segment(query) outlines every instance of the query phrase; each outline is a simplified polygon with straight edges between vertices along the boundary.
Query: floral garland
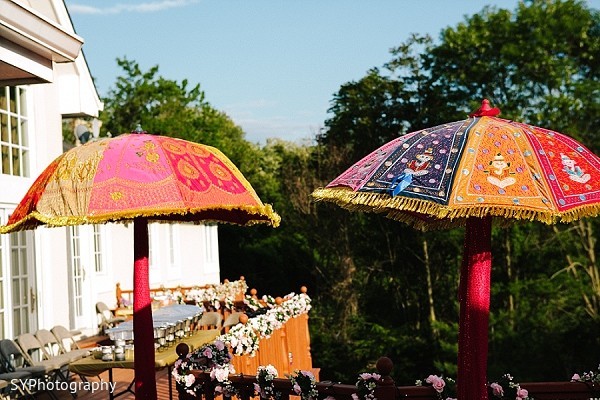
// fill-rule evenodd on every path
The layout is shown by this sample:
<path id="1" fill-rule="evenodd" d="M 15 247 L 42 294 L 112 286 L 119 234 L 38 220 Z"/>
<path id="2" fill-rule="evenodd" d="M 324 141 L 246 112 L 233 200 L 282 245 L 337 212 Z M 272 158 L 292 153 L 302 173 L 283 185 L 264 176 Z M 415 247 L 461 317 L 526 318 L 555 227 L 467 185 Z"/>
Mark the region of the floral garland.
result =
<path id="1" fill-rule="evenodd" d="M 247 324 L 238 324 L 230 328 L 229 332 L 220 336 L 218 339 L 229 345 L 235 355 L 245 355 L 254 356 L 259 347 L 259 340 L 262 338 L 269 338 L 275 331 L 279 329 L 290 319 L 309 312 L 311 308 L 311 300 L 309 296 L 304 293 L 298 295 L 291 293 L 285 297 L 283 303 L 268 310 L 264 313 L 248 319 Z"/>
<path id="2" fill-rule="evenodd" d="M 219 340 L 221 340 L 229 345 L 234 355 L 245 355 L 254 356 L 259 348 L 259 342 L 260 338 L 253 326 L 248 323 L 244 324 L 238 324 L 231 327 L 229 332 L 218 337 Z"/>
<path id="3" fill-rule="evenodd" d="M 314 376 L 311 371 L 301 370 L 295 370 L 293 374 L 289 376 L 292 384 L 292 388 L 295 394 L 300 396 L 302 400 L 316 400 L 318 396 L 318 392 L 316 386 L 316 381 Z"/>
<path id="4" fill-rule="evenodd" d="M 440 400 L 456 400 L 456 383 L 454 379 L 448 377 L 444 378 L 436 375 L 430 375 L 423 381 L 418 379 L 415 383 L 416 386 L 423 386 L 425 384 L 434 388 Z"/>
<path id="5" fill-rule="evenodd" d="M 194 301 L 199 304 L 206 302 L 216 309 L 220 309 L 222 301 L 227 309 L 233 309 L 234 303 L 239 296 L 245 294 L 248 288 L 247 284 L 245 280 L 236 280 L 238 281 L 227 282 L 204 289 L 199 288 L 190 290 L 186 293 L 186 301 Z"/>
<path id="6" fill-rule="evenodd" d="M 358 378 L 358 380 L 356 383 L 357 393 L 352 394 L 353 400 L 376 400 L 375 394 L 375 389 L 377 386 L 377 382 L 379 382 L 381 378 L 381 375 L 376 373 L 361 373 Z"/>
<path id="7" fill-rule="evenodd" d="M 515 400 L 524 400 L 528 399 L 528 391 L 525 389 L 520 387 L 519 383 L 515 383 L 513 377 L 509 374 L 504 374 L 499 380 L 488 385 L 489 391 L 490 389 L 492 395 L 498 399 Z"/>
<path id="8" fill-rule="evenodd" d="M 229 380 L 229 375 L 235 373 L 234 367 L 231 363 L 232 357 L 224 342 L 217 340 L 213 343 L 207 344 L 195 351 L 186 355 L 185 358 L 178 359 L 174 364 L 172 374 L 175 380 L 178 391 L 183 391 L 195 397 L 197 397 L 203 387 L 202 382 L 196 382 L 195 375 L 191 372 L 194 370 L 209 373 L 212 381 L 216 381 L 215 392 L 220 394 L 231 395 L 235 394 L 235 390 L 232 384 Z"/>
<path id="9" fill-rule="evenodd" d="M 600 383 L 600 366 L 599 364 L 597 371 L 591 371 L 585 372 L 580 375 L 576 373 L 572 376 L 571 381 L 576 382 L 577 382 Z"/>
<path id="10" fill-rule="evenodd" d="M 274 366 L 270 365 L 264 366 L 258 366 L 256 377 L 257 383 L 254 383 L 254 389 L 256 393 L 260 398 L 265 399 L 279 398 L 280 394 L 275 392 L 273 383 L 273 379 L 278 377 L 278 371 Z"/>
<path id="11" fill-rule="evenodd" d="M 259 300 L 251 295 L 246 295 L 244 299 L 244 303 L 247 309 L 255 311 L 263 307 Z"/>
<path id="12" fill-rule="evenodd" d="M 488 389 L 490 397 L 494 397 L 499 400 L 529 400 L 528 391 L 520 387 L 520 383 L 515 383 L 513 377 L 509 374 L 504 374 L 499 380 L 488 384 Z M 429 375 L 424 381 L 418 380 L 414 383 L 418 386 L 428 385 L 434 388 L 440 400 L 456 400 L 456 381 L 448 377 L 444 378 L 436 375 Z"/>
<path id="13" fill-rule="evenodd" d="M 276 301 L 274 297 L 270 295 L 263 295 L 262 300 L 266 306 L 266 307 L 271 308 L 275 307 L 276 305 Z"/>

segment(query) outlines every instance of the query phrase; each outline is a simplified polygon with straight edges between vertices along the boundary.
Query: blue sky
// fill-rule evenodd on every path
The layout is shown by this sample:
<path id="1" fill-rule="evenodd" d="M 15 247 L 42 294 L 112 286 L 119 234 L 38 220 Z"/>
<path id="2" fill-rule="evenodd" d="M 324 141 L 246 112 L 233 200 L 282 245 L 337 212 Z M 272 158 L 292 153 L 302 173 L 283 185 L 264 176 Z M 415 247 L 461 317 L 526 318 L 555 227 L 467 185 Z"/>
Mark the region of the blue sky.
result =
<path id="1" fill-rule="evenodd" d="M 177 81 L 187 79 L 192 84 L 200 83 L 208 102 L 216 108 L 225 112 L 245 130 L 247 140 L 263 144 L 268 137 L 276 137 L 295 142 L 310 141 L 324 124 L 333 96 L 343 83 L 360 79 L 371 67 L 379 67 L 391 59 L 389 49 L 407 40 L 411 33 L 429 34 L 436 39 L 443 28 L 454 25 L 488 5 L 515 10 L 519 0 L 480 1 L 476 0 L 101 0 L 65 0 L 78 35 L 84 38 L 83 50 L 101 96 L 105 96 L 121 73 L 115 59 L 125 57 L 139 63 L 144 71 L 158 64 L 160 76 Z M 600 0 L 589 0 L 588 4 L 600 9 Z"/>

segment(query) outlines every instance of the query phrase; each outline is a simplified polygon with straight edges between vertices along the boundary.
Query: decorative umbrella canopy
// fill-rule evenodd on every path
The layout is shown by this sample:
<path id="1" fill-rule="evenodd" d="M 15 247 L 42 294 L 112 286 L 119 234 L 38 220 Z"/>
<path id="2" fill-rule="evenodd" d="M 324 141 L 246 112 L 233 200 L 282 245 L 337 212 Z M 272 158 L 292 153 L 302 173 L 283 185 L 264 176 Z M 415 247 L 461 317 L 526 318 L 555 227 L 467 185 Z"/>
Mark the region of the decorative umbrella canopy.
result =
<path id="1" fill-rule="evenodd" d="M 206 221 L 225 222 L 243 225 L 262 223 L 278 227 L 280 218 L 269 205 L 263 204 L 249 183 L 231 161 L 215 148 L 174 138 L 142 133 L 123 134 L 114 138 L 95 141 L 72 149 L 58 157 L 41 173 L 10 217 L 6 225 L 0 228 L 0 234 L 34 228 L 41 225 L 54 226 L 66 226 L 79 224 L 134 221 L 134 333 L 135 341 L 134 356 L 136 389 L 136 398 L 156 399 L 156 390 L 153 333 L 148 271 L 148 221 Z"/>
<path id="2" fill-rule="evenodd" d="M 547 129 L 498 118 L 499 111 L 484 100 L 481 108 L 466 119 L 406 134 L 382 146 L 352 166 L 324 188 L 317 189 L 312 194 L 315 199 L 332 202 L 351 210 L 376 212 L 423 230 L 467 226 L 459 292 L 460 301 L 458 394 L 460 399 L 487 399 L 486 378 L 491 259 L 491 218 L 503 223 L 516 220 L 537 220 L 549 224 L 572 221 L 584 216 L 596 216 L 600 209 L 600 159 L 570 137 Z"/>
<path id="3" fill-rule="evenodd" d="M 270 206 L 262 203 L 249 183 L 231 161 L 216 148 L 175 138 L 153 135 L 131 133 L 108 139 L 102 139 L 74 148 L 55 159 L 39 176 L 11 216 L 6 226 L 0 228 L 1 233 L 34 228 L 40 225 L 59 226 L 131 220 L 136 217 L 144 217 L 154 220 L 179 221 L 219 221 L 246 225 L 256 223 L 265 223 L 277 226 L 280 219 Z"/>

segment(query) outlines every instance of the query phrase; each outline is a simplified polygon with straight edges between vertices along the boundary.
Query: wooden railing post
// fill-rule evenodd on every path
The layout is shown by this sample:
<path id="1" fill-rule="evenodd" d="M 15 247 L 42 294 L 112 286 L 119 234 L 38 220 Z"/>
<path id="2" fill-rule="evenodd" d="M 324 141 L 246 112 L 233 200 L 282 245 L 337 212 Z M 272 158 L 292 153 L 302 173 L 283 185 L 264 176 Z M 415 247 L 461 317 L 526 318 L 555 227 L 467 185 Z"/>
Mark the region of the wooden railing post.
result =
<path id="1" fill-rule="evenodd" d="M 122 292 L 119 281 L 116 284 L 116 308 L 121 308 L 122 306 Z"/>
<path id="2" fill-rule="evenodd" d="M 190 348 L 189 347 L 186 343 L 179 343 L 176 347 L 176 354 L 178 355 L 179 359 L 185 359 L 185 358 L 189 352 Z M 184 391 L 181 391 L 179 387 L 177 381 L 175 384 L 178 395 L 178 399 L 181 400 L 192 400 L 194 397 Z"/>
<path id="3" fill-rule="evenodd" d="M 376 363 L 376 368 L 378 372 L 381 376 L 381 380 L 378 384 L 375 390 L 375 397 L 379 400 L 395 400 L 396 398 L 397 391 L 394 380 L 390 375 L 393 369 L 393 363 L 391 359 L 387 357 L 380 357 Z"/>

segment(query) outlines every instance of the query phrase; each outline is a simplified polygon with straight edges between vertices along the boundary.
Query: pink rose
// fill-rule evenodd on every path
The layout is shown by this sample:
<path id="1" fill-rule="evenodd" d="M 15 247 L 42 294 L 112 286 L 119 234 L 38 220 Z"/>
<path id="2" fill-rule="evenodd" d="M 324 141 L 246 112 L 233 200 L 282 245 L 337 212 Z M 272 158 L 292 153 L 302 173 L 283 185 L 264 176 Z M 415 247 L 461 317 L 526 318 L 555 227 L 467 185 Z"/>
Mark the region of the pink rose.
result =
<path id="1" fill-rule="evenodd" d="M 528 396 L 528 391 L 525 389 L 519 387 L 517 390 L 516 396 L 516 400 L 523 400 L 527 398 Z"/>
<path id="2" fill-rule="evenodd" d="M 495 382 L 491 384 L 490 385 L 490 386 L 492 389 L 494 396 L 499 397 L 503 397 L 504 394 L 502 386 Z"/>
<path id="3" fill-rule="evenodd" d="M 445 382 L 442 378 L 435 375 L 430 375 L 426 380 L 427 383 L 431 384 L 434 389 L 439 393 L 443 391 L 445 386 Z"/>
<path id="4" fill-rule="evenodd" d="M 293 389 L 296 394 L 300 395 L 302 392 L 301 388 L 297 383 L 293 385 Z"/>
<path id="5" fill-rule="evenodd" d="M 300 373 L 307 377 L 312 378 L 310 379 L 314 378 L 314 376 L 312 372 L 311 371 L 303 370 L 299 372 L 302 372 Z"/>
<path id="6" fill-rule="evenodd" d="M 579 381 L 581 378 L 579 374 L 575 373 L 572 377 L 571 380 L 574 381 Z"/>

